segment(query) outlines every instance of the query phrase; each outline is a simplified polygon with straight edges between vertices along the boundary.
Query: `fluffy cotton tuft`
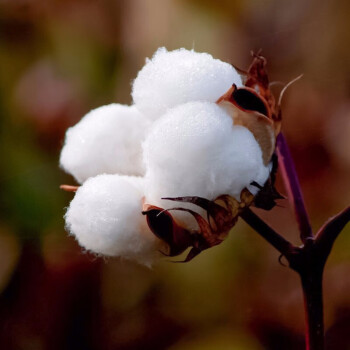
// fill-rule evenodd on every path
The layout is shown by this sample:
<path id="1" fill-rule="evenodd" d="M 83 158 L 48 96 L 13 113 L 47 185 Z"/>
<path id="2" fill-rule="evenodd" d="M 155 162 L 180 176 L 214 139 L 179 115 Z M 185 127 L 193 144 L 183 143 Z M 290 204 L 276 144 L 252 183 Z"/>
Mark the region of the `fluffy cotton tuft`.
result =
<path id="1" fill-rule="evenodd" d="M 181 49 L 169 52 L 161 47 L 147 63 L 134 81 L 132 95 L 135 105 L 130 107 L 116 104 L 101 107 L 90 112 L 76 125 L 68 130 L 60 161 L 62 168 L 73 175 L 82 185 L 78 190 L 65 215 L 67 229 L 86 250 L 109 256 L 118 256 L 149 265 L 158 257 L 163 245 L 148 228 L 146 219 L 141 213 L 143 201 L 167 209 L 179 206 L 193 209 L 205 216 L 204 210 L 200 211 L 193 205 L 162 200 L 161 197 L 199 196 L 212 200 L 223 193 L 240 199 L 241 191 L 246 188 L 255 195 L 259 189 L 250 184 L 254 181 L 264 186 L 271 169 L 263 164 L 261 148 L 251 132 L 243 126 L 235 126 L 229 113 L 215 103 L 233 84 L 242 85 L 241 78 L 232 66 L 214 58 L 208 54 Z M 187 212 L 171 211 L 177 221 L 188 229 L 198 228 L 194 220 Z M 145 175 L 143 177 L 125 175 Z"/>
<path id="2" fill-rule="evenodd" d="M 77 240 L 82 247 L 93 252 L 109 256 L 117 256 L 135 260 L 146 265 L 150 265 L 156 257 L 158 250 L 158 241 L 148 228 L 144 217 L 141 212 L 142 208 L 143 186 L 143 178 L 114 175 L 100 175 L 86 181 L 78 190 L 67 211 L 65 217 L 68 230 Z"/>
<path id="3" fill-rule="evenodd" d="M 87 178 L 103 173 L 113 174 L 117 173 L 125 175 L 142 175 L 144 171 L 142 160 L 141 144 L 144 138 L 150 122 L 145 119 L 135 106 L 128 106 L 117 104 L 110 104 L 93 110 L 86 115 L 79 123 L 67 130 L 65 144 L 61 152 L 60 163 L 62 168 L 73 175 L 79 183 L 83 183 Z"/>
<path id="4" fill-rule="evenodd" d="M 133 84 L 132 96 L 135 103 L 141 112 L 151 119 L 155 120 L 169 108 L 191 101 L 203 100 L 214 102 L 220 97 L 234 84 L 241 86 L 242 82 L 240 77 L 234 68 L 229 64 L 213 58 L 209 53 L 199 53 L 187 50 L 183 48 L 169 52 L 164 48 L 160 48 L 154 55 L 151 60 L 147 60 L 146 64 L 139 73 Z"/>
<path id="5" fill-rule="evenodd" d="M 213 199 L 222 194 L 228 194 L 234 196 L 238 199 L 243 188 L 248 187 L 253 180 L 263 185 L 267 179 L 269 171 L 263 164 L 261 149 L 251 132 L 242 126 L 234 126 L 231 119 L 226 112 L 217 105 L 209 102 L 190 102 L 170 110 L 159 120 L 155 124 L 148 135 L 143 145 L 145 162 L 147 167 L 145 191 L 147 202 L 167 208 L 174 207 L 174 202 L 160 201 L 160 197 L 198 196 Z"/>

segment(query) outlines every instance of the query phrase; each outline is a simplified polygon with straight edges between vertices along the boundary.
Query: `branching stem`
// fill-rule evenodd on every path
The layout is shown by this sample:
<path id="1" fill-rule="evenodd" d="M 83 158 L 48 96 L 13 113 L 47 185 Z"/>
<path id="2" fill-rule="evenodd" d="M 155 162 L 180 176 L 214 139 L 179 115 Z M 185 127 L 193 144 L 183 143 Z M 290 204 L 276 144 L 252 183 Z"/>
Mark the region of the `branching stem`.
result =
<path id="1" fill-rule="evenodd" d="M 286 141 L 284 136 L 281 132 L 277 138 L 277 150 L 279 162 L 279 168 L 281 172 L 287 192 L 288 198 L 292 204 L 295 212 L 296 217 L 299 227 L 300 237 L 303 243 L 305 244 L 307 240 L 313 236 L 313 235 L 308 215 L 305 205 L 301 189 L 296 171 L 293 160 L 291 155 Z"/>
<path id="2" fill-rule="evenodd" d="M 284 137 L 280 134 L 277 141 L 280 168 L 285 182 L 289 197 L 293 205 L 296 216 L 299 226 L 299 231 L 303 244 L 299 247 L 295 246 L 274 230 L 269 226 L 250 209 L 246 209 L 241 215 L 242 219 L 248 223 L 252 228 L 286 258 L 291 269 L 297 272 L 300 276 L 304 299 L 306 326 L 306 350 L 324 350 L 323 296 L 322 288 L 323 274 L 325 264 L 336 239 L 345 226 L 350 220 L 350 206 L 341 212 L 328 220 L 320 229 L 315 236 L 313 236 L 302 194 L 295 168 Z"/>

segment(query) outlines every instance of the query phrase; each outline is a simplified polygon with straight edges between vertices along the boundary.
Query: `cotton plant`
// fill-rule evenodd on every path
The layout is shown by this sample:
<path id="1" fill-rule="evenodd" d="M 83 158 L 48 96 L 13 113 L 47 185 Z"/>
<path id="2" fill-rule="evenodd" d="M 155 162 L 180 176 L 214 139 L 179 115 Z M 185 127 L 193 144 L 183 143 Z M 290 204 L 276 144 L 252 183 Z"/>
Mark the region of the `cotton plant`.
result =
<path id="1" fill-rule="evenodd" d="M 192 246 L 188 260 L 204 249 L 221 242 L 237 219 L 238 211 L 229 213 L 228 206 L 241 202 L 242 190 L 250 203 L 269 178 L 271 170 L 271 158 L 274 150 L 275 132 L 271 116 L 266 111 L 254 111 L 240 105 L 240 98 L 233 100 L 231 91 L 234 86 L 238 95 L 242 89 L 249 93 L 248 99 L 259 100 L 258 94 L 251 88 L 245 87 L 241 76 L 232 65 L 213 58 L 210 54 L 182 49 L 171 51 L 161 48 L 146 63 L 134 80 L 132 89 L 133 105 L 112 104 L 92 110 L 76 125 L 68 129 L 60 160 L 61 167 L 73 176 L 80 185 L 65 215 L 67 229 L 85 249 L 103 255 L 124 257 L 149 265 L 161 256 L 160 251 L 167 255 L 177 255 Z M 202 218 L 208 209 L 198 204 L 198 197 L 213 201 L 225 194 L 228 223 L 213 230 L 208 221 L 203 228 Z M 244 117 L 248 113 L 262 119 L 261 126 L 251 127 Z M 181 197 L 182 207 L 173 211 L 174 203 L 165 199 Z M 168 221 L 168 227 L 158 227 L 164 225 Z"/>
<path id="2" fill-rule="evenodd" d="M 286 259 L 290 268 L 298 273 L 301 278 L 305 303 L 306 323 L 306 347 L 310 350 L 324 350 L 322 283 L 324 266 L 336 238 L 350 219 L 350 207 L 328 220 L 315 235 L 311 227 L 293 162 L 281 129 L 281 101 L 286 88 L 298 78 L 285 85 L 277 98 L 272 94 L 266 68 L 266 59 L 259 54 L 253 54 L 253 60 L 247 71 L 240 70 L 207 54 L 183 49 L 171 51 L 161 48 L 145 64 L 132 83 L 132 106 L 113 104 L 95 109 L 82 118 L 80 122 L 68 130 L 60 159 L 60 166 L 77 180 L 78 186 L 61 185 L 63 189 L 76 192 L 65 214 L 66 227 L 84 249 L 99 255 L 122 257 L 150 266 L 163 256 L 176 257 L 186 251 L 185 262 L 189 261 L 205 250 L 223 242 L 240 217 L 245 221 Z M 276 201 L 283 198 L 275 188 L 277 165 L 283 178 L 288 199 L 294 208 L 302 246 L 295 246 L 270 227 L 253 212 L 251 206 L 271 211 L 276 205 Z"/>

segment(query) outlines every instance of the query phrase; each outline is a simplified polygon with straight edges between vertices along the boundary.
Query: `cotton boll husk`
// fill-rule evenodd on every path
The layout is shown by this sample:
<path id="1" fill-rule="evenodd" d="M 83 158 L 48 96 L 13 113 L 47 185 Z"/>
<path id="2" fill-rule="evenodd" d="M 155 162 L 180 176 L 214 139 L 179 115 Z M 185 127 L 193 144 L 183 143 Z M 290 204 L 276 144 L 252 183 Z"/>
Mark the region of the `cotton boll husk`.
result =
<path id="1" fill-rule="evenodd" d="M 67 228 L 75 237 L 81 246 L 90 251 L 108 256 L 117 256 L 134 260 L 149 266 L 158 257 L 159 241 L 149 230 L 145 218 L 142 214 L 143 179 L 125 176 L 103 174 L 89 179 L 78 189 L 73 200 L 72 200 L 65 216 Z"/>
<path id="2" fill-rule="evenodd" d="M 154 120 L 163 114 L 167 109 L 187 102 L 201 100 L 214 102 L 220 97 L 234 84 L 238 86 L 242 86 L 242 81 L 236 70 L 229 64 L 213 58 L 209 53 L 200 53 L 184 49 L 184 48 L 168 52 L 165 48 L 160 48 L 154 55 L 151 60 L 147 60 L 146 64 L 139 73 L 133 84 L 132 95 L 134 102 L 142 113 Z"/>
<path id="3" fill-rule="evenodd" d="M 73 175 L 79 183 L 83 183 L 87 178 L 95 176 L 101 173 L 131 175 L 143 175 L 144 171 L 142 160 L 142 155 L 141 144 L 144 138 L 150 123 L 147 119 L 142 116 L 135 106 L 129 106 L 117 104 L 110 104 L 93 110 L 83 117 L 81 121 L 74 126 L 68 129 L 64 146 L 61 153 L 60 162 L 62 168 Z"/>
<path id="4" fill-rule="evenodd" d="M 145 190 L 147 202 L 166 208 L 181 206 L 177 203 L 161 200 L 162 197 L 199 196 L 212 200 L 223 194 L 228 194 L 240 199 L 240 194 L 243 188 L 248 187 L 252 181 L 265 182 L 268 176 L 268 169 L 263 164 L 261 149 L 251 132 L 243 126 L 234 126 L 232 120 L 224 110 L 214 103 L 206 102 L 190 102 L 170 110 L 154 124 L 143 145 L 144 153 L 144 160 L 147 168 Z M 184 216 L 174 212 L 182 221 Z"/>

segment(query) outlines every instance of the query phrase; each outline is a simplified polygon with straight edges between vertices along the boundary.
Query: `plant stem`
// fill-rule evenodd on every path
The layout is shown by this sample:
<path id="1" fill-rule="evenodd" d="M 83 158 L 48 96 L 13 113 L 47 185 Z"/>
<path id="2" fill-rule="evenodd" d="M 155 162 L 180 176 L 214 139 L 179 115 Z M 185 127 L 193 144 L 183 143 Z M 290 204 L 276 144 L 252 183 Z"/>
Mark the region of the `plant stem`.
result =
<path id="1" fill-rule="evenodd" d="M 300 237 L 304 244 L 308 239 L 313 237 L 312 231 L 304 201 L 300 185 L 294 164 L 293 160 L 291 155 L 284 135 L 280 133 L 277 138 L 277 151 L 278 155 L 279 165 L 282 175 L 289 199 L 293 205 L 295 213 L 299 227 Z"/>
<path id="2" fill-rule="evenodd" d="M 316 243 L 318 247 L 318 250 L 322 252 L 322 256 L 324 257 L 325 262 L 330 253 L 334 243 L 336 239 L 349 221 L 350 221 L 350 207 L 348 207 L 336 215 L 330 218 L 319 230 L 316 235 Z"/>
<path id="3" fill-rule="evenodd" d="M 304 301 L 306 328 L 306 350 L 324 350 L 323 298 L 323 273 L 325 264 L 336 239 L 345 226 L 350 220 L 350 206 L 328 220 L 320 229 L 315 236 L 313 235 L 299 182 L 294 164 L 284 136 L 281 132 L 277 138 L 277 148 L 279 164 L 288 196 L 294 208 L 295 213 L 299 228 L 300 237 L 303 243 L 302 247 L 296 247 L 277 232 L 270 227 L 251 210 L 248 208 L 242 212 L 240 216 L 261 236 L 286 258 L 289 264 L 289 267 L 298 273 L 301 279 Z"/>
<path id="4" fill-rule="evenodd" d="M 299 254 L 290 257 L 290 267 L 300 274 L 302 284 L 304 299 L 306 322 L 306 350 L 324 350 L 324 344 L 323 306 L 323 296 L 322 289 L 323 273 L 325 264 L 333 246 L 335 240 L 348 222 L 350 221 L 350 206 L 338 214 L 327 221 L 317 233 L 315 240 L 309 240 L 307 244 L 301 249 Z"/>
<path id="5" fill-rule="evenodd" d="M 303 246 L 297 247 L 288 241 L 281 235 L 270 227 L 251 210 L 248 207 L 241 215 L 242 219 L 248 223 L 252 228 L 286 258 L 291 269 L 298 273 L 301 279 L 304 299 L 306 327 L 306 350 L 324 350 L 323 300 L 322 286 L 324 266 L 330 253 L 335 240 L 348 222 L 350 221 L 350 206 L 327 221 L 318 232 L 315 238 L 309 238 Z"/>
<path id="6" fill-rule="evenodd" d="M 306 350 L 324 350 L 324 336 L 323 313 L 323 296 L 322 289 L 323 269 L 315 271 L 310 271 L 309 273 L 305 273 L 300 274 L 303 290 L 304 302 L 306 325 L 305 335 L 306 337 Z"/>

